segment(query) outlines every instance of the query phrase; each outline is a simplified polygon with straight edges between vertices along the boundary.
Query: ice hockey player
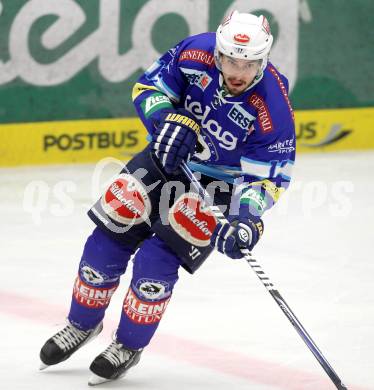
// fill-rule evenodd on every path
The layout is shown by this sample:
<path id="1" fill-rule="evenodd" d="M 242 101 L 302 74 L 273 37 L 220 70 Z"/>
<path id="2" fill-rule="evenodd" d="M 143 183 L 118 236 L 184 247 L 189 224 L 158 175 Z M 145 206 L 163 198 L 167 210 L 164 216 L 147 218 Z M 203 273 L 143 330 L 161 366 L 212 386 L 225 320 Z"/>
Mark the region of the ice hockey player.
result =
<path id="1" fill-rule="evenodd" d="M 233 11 L 221 24 L 216 33 L 204 33 L 186 38 L 168 51 L 140 77 L 133 90 L 133 98 L 136 109 L 149 133 L 150 143 L 144 150 L 129 161 L 116 179 L 88 213 L 97 226 L 86 242 L 74 286 L 67 326 L 48 340 L 39 352 L 43 368 L 66 360 L 83 345 L 101 332 L 105 311 L 133 254 L 132 280 L 123 303 L 120 320 L 113 342 L 89 365 L 92 372 L 89 384 L 94 385 L 121 377 L 133 366 L 138 363 L 143 350 L 150 342 L 170 301 L 180 265 L 193 274 L 215 248 L 233 259 L 242 258 L 241 248 L 253 249 L 263 231 L 262 214 L 271 208 L 288 185 L 295 155 L 295 135 L 293 113 L 288 96 L 288 81 L 268 60 L 273 38 L 266 17 Z M 179 167 L 185 160 L 231 222 L 221 225 L 192 188 Z"/>

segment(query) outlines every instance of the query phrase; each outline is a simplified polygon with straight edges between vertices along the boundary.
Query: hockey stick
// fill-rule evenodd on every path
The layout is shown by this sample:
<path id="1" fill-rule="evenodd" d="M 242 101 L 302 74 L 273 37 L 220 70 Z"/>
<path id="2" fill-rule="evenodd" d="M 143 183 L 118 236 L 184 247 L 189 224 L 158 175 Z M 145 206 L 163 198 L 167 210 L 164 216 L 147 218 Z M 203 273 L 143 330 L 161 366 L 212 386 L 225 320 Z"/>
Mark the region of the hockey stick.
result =
<path id="1" fill-rule="evenodd" d="M 266 275 L 262 268 L 247 249 L 243 249 L 242 252 L 245 259 L 274 299 L 298 333 L 320 364 L 335 385 L 338 390 L 348 390 L 324 356 L 303 326 L 292 311 L 284 299 L 267 276 Z M 228 223 L 226 218 L 217 206 L 213 205 L 213 200 L 209 194 L 201 185 L 185 162 L 182 162 L 180 167 L 204 201 L 211 209 L 217 219 L 221 223 Z"/>

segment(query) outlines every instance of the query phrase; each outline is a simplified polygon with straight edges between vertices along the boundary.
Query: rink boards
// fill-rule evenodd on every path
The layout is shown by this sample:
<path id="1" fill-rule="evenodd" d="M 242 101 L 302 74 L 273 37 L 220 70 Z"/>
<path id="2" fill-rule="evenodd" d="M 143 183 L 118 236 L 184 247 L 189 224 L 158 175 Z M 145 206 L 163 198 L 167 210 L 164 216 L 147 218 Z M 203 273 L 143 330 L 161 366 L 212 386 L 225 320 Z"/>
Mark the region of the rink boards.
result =
<path id="1" fill-rule="evenodd" d="M 121 118 L 115 119 L 80 120 L 51 122 L 17 123 L 0 125 L 0 166 L 9 166 L 49 164 L 80 163 L 94 162 L 109 156 L 127 161 L 132 156 L 143 149 L 147 143 L 146 138 L 146 131 L 139 118 Z M 372 135 L 374 120 L 374 108 L 357 108 L 351 109 L 316 110 L 295 111 L 297 149 L 298 153 L 331 152 L 350 150 L 361 150 L 374 149 L 374 139 Z"/>

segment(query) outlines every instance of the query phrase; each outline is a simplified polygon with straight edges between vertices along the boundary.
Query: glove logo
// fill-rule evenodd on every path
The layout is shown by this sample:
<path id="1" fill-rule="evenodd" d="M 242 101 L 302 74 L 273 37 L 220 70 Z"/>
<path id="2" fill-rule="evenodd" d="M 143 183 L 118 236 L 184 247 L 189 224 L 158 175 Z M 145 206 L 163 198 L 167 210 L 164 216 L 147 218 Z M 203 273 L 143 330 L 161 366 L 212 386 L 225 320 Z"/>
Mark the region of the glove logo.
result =
<path id="1" fill-rule="evenodd" d="M 165 121 L 167 122 L 171 122 L 179 124 L 182 124 L 188 127 L 197 134 L 201 133 L 200 132 L 200 127 L 193 119 L 188 117 L 188 116 L 183 115 L 174 113 L 170 113 L 166 116 Z"/>
<path id="2" fill-rule="evenodd" d="M 238 236 L 240 240 L 244 243 L 247 243 L 249 239 L 249 235 L 247 231 L 243 228 L 242 228 L 238 230 Z"/>
<path id="3" fill-rule="evenodd" d="M 169 213 L 169 221 L 176 233 L 190 243 L 197 246 L 208 246 L 210 242 L 210 239 L 217 223 L 215 216 L 209 208 L 203 205 L 198 194 L 192 193 L 185 194 L 182 194 L 174 204 Z"/>
<path id="4" fill-rule="evenodd" d="M 148 195 L 145 189 L 141 183 L 131 175 L 123 173 L 112 183 L 101 199 L 101 205 L 106 214 L 112 219 L 123 224 L 128 225 L 132 224 L 136 225 L 146 221 L 151 213 L 151 203 Z"/>

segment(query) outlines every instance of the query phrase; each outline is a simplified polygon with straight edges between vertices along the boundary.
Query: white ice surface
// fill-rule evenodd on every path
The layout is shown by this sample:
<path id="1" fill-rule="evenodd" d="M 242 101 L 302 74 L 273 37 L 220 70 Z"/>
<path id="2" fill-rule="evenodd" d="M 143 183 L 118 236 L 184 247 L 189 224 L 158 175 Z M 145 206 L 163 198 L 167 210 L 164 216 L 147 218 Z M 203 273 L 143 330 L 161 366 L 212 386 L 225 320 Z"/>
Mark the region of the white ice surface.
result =
<path id="1" fill-rule="evenodd" d="M 374 390 L 374 266 L 373 261 L 374 239 L 374 153 L 299 156 L 295 167 L 293 184 L 278 204 L 265 218 L 265 234 L 253 253 L 268 275 L 348 388 L 358 390 Z M 62 325 L 70 303 L 71 288 L 85 239 L 94 226 L 84 214 L 119 166 L 112 162 L 99 170 L 92 165 L 0 169 L 0 389 L 87 389 L 88 367 L 92 359 L 106 347 L 120 315 L 121 304 L 131 276 L 129 268 L 107 312 L 105 332 L 66 362 L 42 372 L 38 371 L 38 352 L 44 341 Z M 229 260 L 217 253 L 212 256 L 193 277 L 182 271 L 172 300 L 154 339 L 143 355 L 141 362 L 124 380 L 99 386 L 104 389 L 169 390 L 179 389 L 208 390 L 274 390 L 335 389 L 329 379 L 274 301 L 245 262 Z"/>

